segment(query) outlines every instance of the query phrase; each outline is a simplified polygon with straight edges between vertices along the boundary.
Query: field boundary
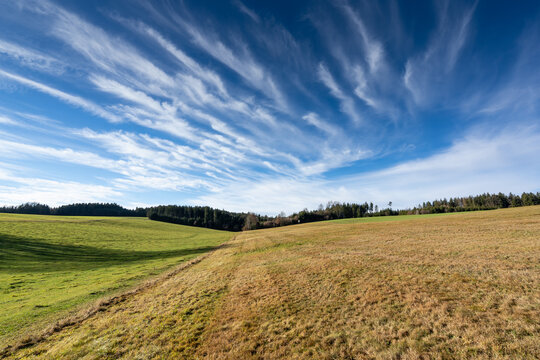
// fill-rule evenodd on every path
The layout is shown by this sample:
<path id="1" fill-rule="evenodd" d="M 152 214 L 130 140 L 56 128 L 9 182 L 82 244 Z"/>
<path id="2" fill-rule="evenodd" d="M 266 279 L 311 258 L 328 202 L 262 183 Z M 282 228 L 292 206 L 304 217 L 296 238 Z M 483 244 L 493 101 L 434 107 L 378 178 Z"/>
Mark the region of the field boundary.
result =
<path id="1" fill-rule="evenodd" d="M 68 327 L 80 324 L 97 314 L 106 310 L 114 305 L 121 303 L 142 292 L 158 285 L 177 275 L 183 271 L 199 263 L 208 257 L 214 252 L 227 246 L 227 243 L 235 239 L 236 235 L 208 252 L 186 262 L 184 262 L 172 269 L 156 277 L 147 280 L 132 288 L 118 294 L 102 298 L 87 306 L 57 321 L 36 334 L 26 335 L 21 335 L 21 339 L 16 340 L 14 344 L 5 346 L 4 349 L 0 349 L 0 358 L 4 358 L 11 355 L 18 350 L 33 346 L 45 340 L 52 335 L 59 332 Z"/>

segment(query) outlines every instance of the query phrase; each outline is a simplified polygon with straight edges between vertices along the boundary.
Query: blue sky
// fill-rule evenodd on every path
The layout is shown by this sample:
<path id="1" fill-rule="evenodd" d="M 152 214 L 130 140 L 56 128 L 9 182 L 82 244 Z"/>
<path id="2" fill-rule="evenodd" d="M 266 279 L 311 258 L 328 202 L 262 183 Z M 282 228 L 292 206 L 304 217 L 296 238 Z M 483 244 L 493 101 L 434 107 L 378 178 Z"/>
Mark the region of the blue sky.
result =
<path id="1" fill-rule="evenodd" d="M 394 207 L 406 207 L 437 198 L 492 192 L 540 191 L 540 4 L 536 1 L 507 2 L 499 1 L 357 1 L 184 1 L 5 1 L 0 1 L 0 205 L 35 201 L 56 205 L 75 202 L 116 202 L 128 207 L 175 203 L 206 205 L 233 210 L 274 214 L 316 207 L 331 201 L 394 203 Z"/>

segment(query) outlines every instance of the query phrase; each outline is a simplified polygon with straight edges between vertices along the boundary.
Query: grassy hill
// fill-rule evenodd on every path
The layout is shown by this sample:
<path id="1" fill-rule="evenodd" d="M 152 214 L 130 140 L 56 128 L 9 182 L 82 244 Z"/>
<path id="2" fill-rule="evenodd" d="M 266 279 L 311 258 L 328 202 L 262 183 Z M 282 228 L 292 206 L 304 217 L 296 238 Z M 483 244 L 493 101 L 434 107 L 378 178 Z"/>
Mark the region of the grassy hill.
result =
<path id="1" fill-rule="evenodd" d="M 203 260 L 129 297 L 121 304 L 112 304 L 85 321 L 59 331 L 36 345 L 18 350 L 10 358 L 93 359 L 229 358 L 234 359 L 267 358 L 369 359 L 374 358 L 540 358 L 540 206 L 529 207 L 441 216 L 420 216 L 323 222 L 241 233 Z"/>
<path id="2" fill-rule="evenodd" d="M 174 265 L 207 252 L 231 237 L 231 233 L 155 222 L 141 218 L 76 217 L 0 214 L 0 340 L 5 339 L 28 325 L 52 320 L 51 316 L 89 301 L 120 290 L 140 282 L 143 278 L 160 273 Z"/>

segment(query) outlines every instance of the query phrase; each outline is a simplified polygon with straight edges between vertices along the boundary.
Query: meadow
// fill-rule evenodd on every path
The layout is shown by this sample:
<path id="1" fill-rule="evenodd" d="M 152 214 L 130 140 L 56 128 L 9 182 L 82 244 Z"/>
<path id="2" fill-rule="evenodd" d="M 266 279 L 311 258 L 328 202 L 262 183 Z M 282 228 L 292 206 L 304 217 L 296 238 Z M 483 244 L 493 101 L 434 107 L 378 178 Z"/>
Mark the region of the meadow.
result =
<path id="1" fill-rule="evenodd" d="M 443 215 L 353 219 L 314 223 L 240 233 L 199 262 L 131 296 L 121 303 L 110 305 L 86 320 L 58 331 L 36 344 L 6 354 L 11 359 L 120 359 L 208 358 L 215 359 L 413 359 L 424 358 L 447 359 L 479 359 L 506 358 L 537 359 L 540 355 L 540 205 L 520 208 Z"/>
<path id="2" fill-rule="evenodd" d="M 35 327 L 55 320 L 69 310 L 93 300 L 120 291 L 141 282 L 145 278 L 159 274 L 172 266 L 207 252 L 230 238 L 232 233 L 154 222 L 144 218 L 76 217 L 0 214 L 0 343 L 5 342 L 31 325 Z"/>

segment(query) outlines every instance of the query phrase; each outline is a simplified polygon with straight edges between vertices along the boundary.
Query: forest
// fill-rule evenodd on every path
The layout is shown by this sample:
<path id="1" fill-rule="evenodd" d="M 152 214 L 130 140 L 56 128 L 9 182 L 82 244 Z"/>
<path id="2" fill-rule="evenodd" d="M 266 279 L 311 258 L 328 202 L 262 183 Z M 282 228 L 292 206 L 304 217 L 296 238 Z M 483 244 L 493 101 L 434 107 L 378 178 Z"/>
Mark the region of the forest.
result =
<path id="1" fill-rule="evenodd" d="M 78 216 L 129 216 L 142 217 L 146 216 L 146 208 L 138 208 L 134 210 L 127 209 L 115 203 L 78 203 L 53 207 L 43 204 L 34 202 L 18 205 L 20 206 L 8 206 L 0 207 L 0 213 L 11 213 L 28 214 L 51 215 Z"/>
<path id="2" fill-rule="evenodd" d="M 186 225 L 197 226 L 230 231 L 251 230 L 327 220 L 376 216 L 393 216 L 406 214 L 411 215 L 470 211 L 487 210 L 502 208 L 536 205 L 540 205 L 540 193 L 524 193 L 520 195 L 498 193 L 494 194 L 487 193 L 480 195 L 437 200 L 421 204 L 411 209 L 397 210 L 391 208 L 392 202 L 388 202 L 388 207 L 379 210 L 378 206 L 365 202 L 363 204 L 351 203 L 329 202 L 325 208 L 322 204 L 315 210 L 306 209 L 288 216 L 283 213 L 277 216 L 273 217 L 248 213 L 237 213 L 205 207 L 172 205 L 147 208 L 147 215 L 149 219 L 176 223 Z"/>
<path id="3" fill-rule="evenodd" d="M 240 213 L 217 209 L 206 206 L 166 205 L 145 208 L 127 209 L 115 203 L 80 203 L 51 207 L 47 205 L 36 203 L 27 203 L 17 206 L 8 206 L 0 207 L 0 212 L 9 213 L 74 216 L 130 216 L 147 217 L 152 220 L 222 230 L 235 231 L 250 230 L 283 226 L 327 220 L 379 216 L 412 215 L 487 210 L 502 208 L 536 205 L 540 205 L 540 192 L 534 193 L 530 192 L 517 195 L 511 193 L 507 195 L 502 193 L 494 194 L 487 193 L 480 195 L 429 201 L 418 205 L 411 209 L 394 210 L 390 201 L 385 209 L 380 209 L 372 203 L 350 203 L 330 202 L 325 206 L 321 205 L 315 210 L 305 209 L 287 216 L 284 212 L 274 217 L 249 213 Z"/>
<path id="4" fill-rule="evenodd" d="M 427 202 L 417 206 L 412 209 L 401 210 L 399 214 L 423 214 L 442 213 L 468 211 L 487 210 L 502 208 L 538 205 L 540 204 L 540 193 L 524 193 L 517 195 L 511 193 L 508 195 L 502 193 L 494 194 L 487 193 L 482 195 L 436 200 L 432 202 Z"/>
<path id="5" fill-rule="evenodd" d="M 162 206 L 151 207 L 147 209 L 147 215 L 149 219 L 185 225 L 203 227 L 222 230 L 235 231 L 241 231 L 244 227 L 247 217 L 251 214 L 230 212 L 223 210 L 215 209 L 205 206 L 187 206 L 168 205 Z"/>

